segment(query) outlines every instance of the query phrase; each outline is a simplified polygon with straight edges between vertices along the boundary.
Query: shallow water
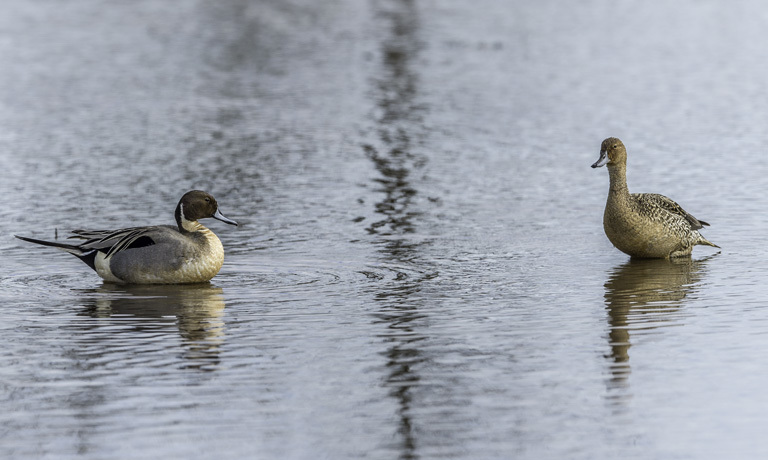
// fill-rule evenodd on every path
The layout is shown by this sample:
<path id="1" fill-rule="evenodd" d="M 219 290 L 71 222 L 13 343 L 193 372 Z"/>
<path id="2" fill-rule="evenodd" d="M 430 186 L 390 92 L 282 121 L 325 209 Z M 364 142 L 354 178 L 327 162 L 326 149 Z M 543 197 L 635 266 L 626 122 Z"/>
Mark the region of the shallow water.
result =
<path id="1" fill-rule="evenodd" d="M 5 345 L 0 363 L 0 458 L 233 458 L 350 459 L 485 458 L 754 458 L 768 453 L 761 427 L 768 375 L 761 363 L 768 340 L 765 246 L 768 109 L 761 103 L 768 86 L 768 9 L 757 1 L 609 2 L 310 1 L 122 2 L 80 0 L 62 3 L 7 1 L 0 17 L 0 189 L 5 205 L 0 208 L 0 328 Z M 106 284 L 72 256 L 18 241 L 13 234 L 60 239 L 73 229 L 169 223 L 180 195 L 193 187 L 211 191 L 238 228 L 210 221 L 226 248 L 226 264 L 210 284 L 195 286 L 123 287 Z M 631 261 L 607 242 L 600 223 L 609 181 L 605 170 L 592 170 L 603 137 L 619 136 L 629 148 L 629 189 L 664 193 L 712 225 L 703 234 L 724 249 L 696 248 L 692 260 Z"/>

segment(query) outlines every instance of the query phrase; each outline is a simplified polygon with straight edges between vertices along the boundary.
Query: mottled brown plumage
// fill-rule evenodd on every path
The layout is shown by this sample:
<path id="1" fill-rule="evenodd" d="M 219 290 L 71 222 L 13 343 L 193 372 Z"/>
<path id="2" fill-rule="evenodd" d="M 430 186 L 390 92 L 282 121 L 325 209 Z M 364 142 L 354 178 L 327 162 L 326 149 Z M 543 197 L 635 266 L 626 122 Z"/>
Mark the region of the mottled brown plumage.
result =
<path id="1" fill-rule="evenodd" d="M 626 182 L 626 150 L 622 142 L 616 138 L 607 138 L 601 144 L 600 159 L 591 166 L 596 168 L 607 164 L 610 178 L 610 187 L 604 215 L 604 229 L 607 236 L 614 246 L 630 256 L 640 258 L 670 258 L 690 255 L 695 245 L 706 245 L 719 247 L 703 237 L 697 230 L 709 224 L 696 218 L 671 199 L 659 194 L 630 194 Z"/>

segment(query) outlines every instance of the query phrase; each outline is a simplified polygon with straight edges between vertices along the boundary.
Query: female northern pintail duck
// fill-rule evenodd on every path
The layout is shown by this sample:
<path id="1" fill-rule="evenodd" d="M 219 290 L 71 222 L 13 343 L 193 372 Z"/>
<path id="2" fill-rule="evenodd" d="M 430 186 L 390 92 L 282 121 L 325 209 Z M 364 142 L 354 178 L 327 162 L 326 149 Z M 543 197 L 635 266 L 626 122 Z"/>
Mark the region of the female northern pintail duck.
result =
<path id="1" fill-rule="evenodd" d="M 86 240 L 78 245 L 46 241 L 16 236 L 25 241 L 58 248 L 73 254 L 93 269 L 107 282 L 138 284 L 173 284 L 206 282 L 215 276 L 223 265 L 224 251 L 219 238 L 211 231 L 199 223 L 199 219 L 212 217 L 228 224 L 237 225 L 235 221 L 227 218 L 219 212 L 217 203 L 213 196 L 203 191 L 193 190 L 183 195 L 175 210 L 176 227 L 170 225 L 139 227 L 110 231 L 75 230 L 70 238 Z"/>
<path id="2" fill-rule="evenodd" d="M 690 255 L 695 245 L 706 245 L 720 248 L 703 237 L 698 230 L 710 224 L 697 219 L 672 200 L 660 194 L 629 194 L 626 182 L 626 164 L 627 154 L 624 144 L 617 138 L 608 138 L 602 142 L 599 160 L 593 164 L 593 169 L 607 164 L 610 178 L 610 187 L 603 219 L 605 233 L 614 246 L 630 256 L 640 258 L 670 258 Z"/>

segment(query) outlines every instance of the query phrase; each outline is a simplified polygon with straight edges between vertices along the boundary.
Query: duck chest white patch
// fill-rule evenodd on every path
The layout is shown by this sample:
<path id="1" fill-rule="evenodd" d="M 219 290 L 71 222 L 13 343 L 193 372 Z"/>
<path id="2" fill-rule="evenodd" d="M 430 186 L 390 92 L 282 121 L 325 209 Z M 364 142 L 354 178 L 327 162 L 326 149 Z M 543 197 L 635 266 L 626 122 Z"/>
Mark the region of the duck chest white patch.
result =
<path id="1" fill-rule="evenodd" d="M 222 243 L 214 233 L 204 226 L 198 224 L 198 228 L 197 232 L 202 234 L 206 240 L 205 248 L 193 258 L 185 260 L 180 271 L 184 282 L 202 282 L 207 281 L 214 277 L 222 267 L 224 259 L 224 251 Z"/>

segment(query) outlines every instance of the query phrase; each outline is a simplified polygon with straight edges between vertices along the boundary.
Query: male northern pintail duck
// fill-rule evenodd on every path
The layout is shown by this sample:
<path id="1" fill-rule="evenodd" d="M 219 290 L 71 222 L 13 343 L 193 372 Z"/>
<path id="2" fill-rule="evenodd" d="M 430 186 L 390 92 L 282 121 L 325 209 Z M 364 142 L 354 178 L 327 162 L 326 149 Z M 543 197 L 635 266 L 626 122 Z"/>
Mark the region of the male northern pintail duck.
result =
<path id="1" fill-rule="evenodd" d="M 674 201 L 660 194 L 630 194 L 626 182 L 626 166 L 627 154 L 624 144 L 617 138 L 608 138 L 602 142 L 599 160 L 593 164 L 592 169 L 607 165 L 610 178 L 610 187 L 603 219 L 605 233 L 614 246 L 630 256 L 640 258 L 670 258 L 690 255 L 695 245 L 706 245 L 719 248 L 701 235 L 698 230 L 709 224 L 694 217 Z"/>
<path id="2" fill-rule="evenodd" d="M 107 282 L 136 284 L 174 284 L 207 282 L 218 273 L 223 264 L 224 254 L 222 243 L 214 233 L 199 223 L 199 219 L 212 217 L 228 224 L 237 225 L 235 221 L 227 218 L 219 212 L 217 203 L 213 196 L 203 191 L 193 190 L 183 195 L 175 210 L 176 227 L 168 225 L 137 227 L 108 231 L 75 230 L 70 238 L 86 240 L 79 244 L 52 242 L 17 236 L 25 241 L 58 248 L 75 255 L 93 269 Z"/>

